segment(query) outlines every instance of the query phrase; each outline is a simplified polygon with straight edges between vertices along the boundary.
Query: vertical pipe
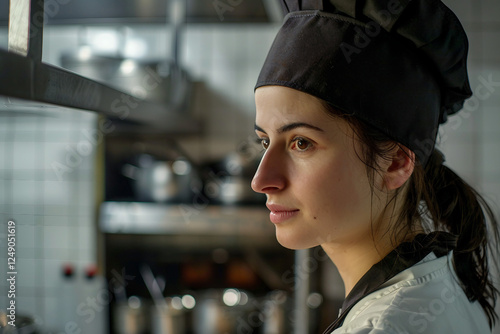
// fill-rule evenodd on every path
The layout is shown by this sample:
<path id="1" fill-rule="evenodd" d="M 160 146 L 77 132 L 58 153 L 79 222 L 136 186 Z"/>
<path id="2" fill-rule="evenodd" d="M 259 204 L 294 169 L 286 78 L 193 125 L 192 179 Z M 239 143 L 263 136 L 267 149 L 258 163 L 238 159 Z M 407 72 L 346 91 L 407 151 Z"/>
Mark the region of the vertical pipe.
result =
<path id="1" fill-rule="evenodd" d="M 170 24 L 172 31 L 172 57 L 175 67 L 180 66 L 179 51 L 180 41 L 179 43 L 180 35 L 180 30 L 185 20 L 186 12 L 186 5 L 184 1 L 180 0 L 169 0 L 169 4 L 167 8 L 169 12 L 167 14 L 170 19 Z"/>
<path id="2" fill-rule="evenodd" d="M 30 57 L 37 62 L 41 62 L 42 58 L 43 36 L 43 29 L 45 17 L 44 8 L 44 0 L 31 0 L 30 7 L 30 24 L 29 28 L 30 32 L 29 36 L 29 40 L 28 57 Z"/>
<path id="3" fill-rule="evenodd" d="M 309 313 L 307 305 L 307 298 L 310 291 L 310 274 L 307 266 L 307 262 L 310 257 L 310 249 L 304 249 L 295 251 L 295 291 L 294 310 L 295 315 L 294 334 L 305 334 L 309 333 Z"/>

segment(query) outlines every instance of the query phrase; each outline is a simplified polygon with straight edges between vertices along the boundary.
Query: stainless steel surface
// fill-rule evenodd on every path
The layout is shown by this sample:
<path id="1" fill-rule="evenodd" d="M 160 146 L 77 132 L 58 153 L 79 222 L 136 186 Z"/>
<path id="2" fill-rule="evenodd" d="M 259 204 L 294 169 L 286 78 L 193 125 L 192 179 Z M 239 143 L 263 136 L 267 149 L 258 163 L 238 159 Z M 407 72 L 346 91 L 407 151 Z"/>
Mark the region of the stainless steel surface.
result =
<path id="1" fill-rule="evenodd" d="M 105 1 L 97 0 L 79 0 L 77 1 L 49 1 L 52 10 L 47 18 L 47 24 L 94 24 L 113 23 L 117 24 L 138 23 L 165 23 L 166 0 L 109 0 Z M 213 1 L 203 0 L 184 0 L 186 7 L 186 19 L 188 23 L 257 23 L 280 22 L 282 15 L 277 20 L 272 9 L 279 6 L 279 2 L 275 0 L 254 0 L 250 1 L 236 0 L 217 0 Z M 0 24 L 7 21 L 8 17 L 5 13 L 0 12 Z M 9 0 L 0 0 L 0 5 L 7 4 Z M 281 7 L 278 12 L 281 14 Z"/>
<path id="2" fill-rule="evenodd" d="M 93 111 L 101 113 L 112 118 L 148 125 L 151 130 L 160 129 L 166 132 L 180 133 L 199 132 L 200 124 L 184 114 L 170 110 L 164 105 L 139 99 L 109 86 L 81 76 L 66 70 L 0 49 L 0 76 L 2 80 L 0 84 L 0 95 L 64 107 Z M 6 106 L 0 105 L 0 111 Z"/>
<path id="3" fill-rule="evenodd" d="M 276 290 L 271 292 L 264 302 L 264 308 L 263 316 L 264 316 L 262 328 L 262 334 L 284 334 L 288 332 L 290 326 L 287 320 L 287 315 L 290 310 L 288 310 L 287 305 L 289 302 L 289 296 L 283 291 Z"/>
<path id="4" fill-rule="evenodd" d="M 149 332 L 150 328 L 150 321 L 149 317 L 151 308 L 150 304 L 137 297 L 133 296 L 129 300 L 117 302 L 114 307 L 114 311 L 112 319 L 114 326 L 114 332 L 117 334 L 145 334 Z"/>
<path id="5" fill-rule="evenodd" d="M 160 307 L 156 306 L 152 311 L 151 328 L 151 333 L 154 334 L 186 334 L 186 317 L 184 309 L 177 309 L 170 303 L 164 307 Z"/>
<path id="6" fill-rule="evenodd" d="M 252 319 L 251 314 L 256 314 L 258 307 L 258 302 L 250 293 L 236 289 L 229 288 L 224 290 L 217 289 L 209 290 L 200 293 L 197 304 L 193 311 L 194 334 L 216 334 L 225 333 L 229 334 L 248 333 L 254 333 L 253 328 L 262 326 L 260 318 Z"/>
<path id="7" fill-rule="evenodd" d="M 42 54 L 44 15 L 44 0 L 10 0 L 9 20 L 8 43 L 8 50 L 17 54 L 30 57 L 35 61 L 41 61 Z"/>
<path id="8" fill-rule="evenodd" d="M 166 301 L 163 296 L 161 288 L 149 265 L 143 263 L 140 268 L 140 272 L 144 282 L 151 296 L 156 307 L 168 308 Z"/>
<path id="9" fill-rule="evenodd" d="M 163 295 L 162 290 L 158 281 L 151 269 L 150 266 L 144 263 L 140 268 L 140 272 L 146 286 L 153 300 L 154 306 L 151 312 L 151 326 L 152 334 L 160 334 L 164 333 L 175 334 L 185 334 L 185 316 L 183 308 L 176 309 L 171 303 L 167 303 L 167 301 Z"/>
<path id="10" fill-rule="evenodd" d="M 156 234 L 179 235 L 201 235 L 257 237 L 268 238 L 275 242 L 274 227 L 269 221 L 269 211 L 264 207 L 240 206 L 236 207 L 230 206 L 203 206 L 200 201 L 192 204 L 169 205 L 154 203 L 128 202 L 104 202 L 100 208 L 100 230 L 106 233 L 131 234 Z"/>
<path id="11" fill-rule="evenodd" d="M 28 53 L 29 37 L 30 7 L 31 0 L 11 0 L 10 3 L 9 20 L 8 43 L 8 50 L 26 57 Z"/>

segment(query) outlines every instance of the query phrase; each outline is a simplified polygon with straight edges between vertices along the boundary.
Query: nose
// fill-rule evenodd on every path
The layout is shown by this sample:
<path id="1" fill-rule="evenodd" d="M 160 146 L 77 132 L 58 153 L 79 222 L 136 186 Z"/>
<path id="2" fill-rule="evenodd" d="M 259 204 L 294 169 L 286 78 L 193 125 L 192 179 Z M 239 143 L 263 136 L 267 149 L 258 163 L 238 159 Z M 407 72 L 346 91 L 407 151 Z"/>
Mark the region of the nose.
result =
<path id="1" fill-rule="evenodd" d="M 252 188 L 255 192 L 269 194 L 277 192 L 285 188 L 286 183 L 284 158 L 282 159 L 270 149 L 268 149 L 263 156 L 251 183 Z"/>

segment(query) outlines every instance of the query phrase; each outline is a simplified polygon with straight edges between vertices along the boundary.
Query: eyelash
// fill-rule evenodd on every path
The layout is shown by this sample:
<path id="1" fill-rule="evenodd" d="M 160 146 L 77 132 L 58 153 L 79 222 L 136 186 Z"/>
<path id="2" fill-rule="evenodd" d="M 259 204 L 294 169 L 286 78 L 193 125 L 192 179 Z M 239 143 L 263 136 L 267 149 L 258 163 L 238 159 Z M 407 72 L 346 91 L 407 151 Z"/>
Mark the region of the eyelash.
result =
<path id="1" fill-rule="evenodd" d="M 304 152 L 310 149 L 313 145 L 311 141 L 306 139 L 302 137 L 296 137 L 292 139 L 291 143 L 295 145 L 296 148 L 299 141 L 307 143 L 307 147 L 304 149 L 297 148 L 299 149 L 296 149 L 300 152 Z M 262 146 L 265 151 L 268 148 L 269 144 L 269 138 L 264 137 L 262 138 L 258 138 L 257 137 L 256 142 Z"/>

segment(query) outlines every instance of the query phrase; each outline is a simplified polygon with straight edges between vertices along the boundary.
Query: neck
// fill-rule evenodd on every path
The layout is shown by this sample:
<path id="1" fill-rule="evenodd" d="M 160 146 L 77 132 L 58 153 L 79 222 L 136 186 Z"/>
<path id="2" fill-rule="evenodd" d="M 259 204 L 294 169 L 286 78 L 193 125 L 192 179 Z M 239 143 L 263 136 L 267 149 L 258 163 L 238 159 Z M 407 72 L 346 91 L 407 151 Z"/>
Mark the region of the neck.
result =
<path id="1" fill-rule="evenodd" d="M 323 249 L 336 266 L 344 283 L 345 289 L 345 297 L 349 294 L 352 289 L 365 273 L 375 264 L 384 258 L 387 254 L 393 250 L 395 246 L 390 242 L 389 237 L 374 239 L 370 236 L 362 240 L 358 240 L 354 242 L 344 243 L 328 243 L 322 245 Z"/>

